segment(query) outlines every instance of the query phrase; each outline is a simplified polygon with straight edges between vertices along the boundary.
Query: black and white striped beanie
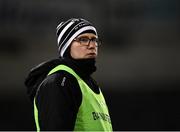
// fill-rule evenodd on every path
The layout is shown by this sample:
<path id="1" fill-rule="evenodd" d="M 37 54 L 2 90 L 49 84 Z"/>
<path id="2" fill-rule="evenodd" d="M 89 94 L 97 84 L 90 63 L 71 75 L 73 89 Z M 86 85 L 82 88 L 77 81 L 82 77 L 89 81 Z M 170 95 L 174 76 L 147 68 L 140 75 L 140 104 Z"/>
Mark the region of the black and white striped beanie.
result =
<path id="1" fill-rule="evenodd" d="M 64 22 L 62 22 L 58 25 L 56 29 L 57 29 L 57 33 L 56 31 L 57 36 L 58 50 L 60 57 L 63 57 L 64 54 L 67 49 L 73 40 L 75 38 L 79 35 L 85 32 L 88 33 L 86 32 L 95 33 L 93 34 L 97 35 L 97 32 L 95 27 L 88 21 L 84 19 L 80 18 L 73 18 L 71 19 L 70 19 Z"/>

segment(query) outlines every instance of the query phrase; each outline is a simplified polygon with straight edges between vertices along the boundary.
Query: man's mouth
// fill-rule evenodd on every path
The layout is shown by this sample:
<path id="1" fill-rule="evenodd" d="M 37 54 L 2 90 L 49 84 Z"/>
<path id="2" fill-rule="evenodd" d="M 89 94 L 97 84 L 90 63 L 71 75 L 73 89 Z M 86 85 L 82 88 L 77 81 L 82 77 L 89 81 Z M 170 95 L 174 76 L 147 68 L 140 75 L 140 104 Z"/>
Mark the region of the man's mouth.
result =
<path id="1" fill-rule="evenodd" d="M 96 53 L 88 53 L 87 56 L 95 58 L 93 57 L 96 57 Z"/>
<path id="2" fill-rule="evenodd" d="M 88 55 L 96 55 L 96 53 L 88 53 Z"/>

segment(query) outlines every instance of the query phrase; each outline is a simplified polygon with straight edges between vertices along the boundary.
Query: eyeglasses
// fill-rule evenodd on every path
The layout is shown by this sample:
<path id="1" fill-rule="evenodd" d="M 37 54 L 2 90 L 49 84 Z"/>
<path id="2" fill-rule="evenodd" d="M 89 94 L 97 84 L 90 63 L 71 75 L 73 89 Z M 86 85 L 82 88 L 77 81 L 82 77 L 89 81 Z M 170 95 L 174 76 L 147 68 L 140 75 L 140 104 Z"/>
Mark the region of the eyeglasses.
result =
<path id="1" fill-rule="evenodd" d="M 76 41 L 80 43 L 81 45 L 85 46 L 89 46 L 90 42 L 94 43 L 96 46 L 97 47 L 101 45 L 101 41 L 97 38 L 93 38 L 89 39 L 88 37 L 82 37 L 78 38 L 75 38 L 74 41 Z"/>

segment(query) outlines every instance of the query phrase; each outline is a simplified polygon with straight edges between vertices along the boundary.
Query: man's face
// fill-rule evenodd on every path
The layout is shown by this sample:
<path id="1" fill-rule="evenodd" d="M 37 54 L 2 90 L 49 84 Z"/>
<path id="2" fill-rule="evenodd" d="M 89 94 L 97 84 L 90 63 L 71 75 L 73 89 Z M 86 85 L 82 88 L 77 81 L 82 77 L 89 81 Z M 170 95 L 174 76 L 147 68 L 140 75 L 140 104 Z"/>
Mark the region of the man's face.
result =
<path id="1" fill-rule="evenodd" d="M 95 34 L 91 33 L 85 33 L 80 35 L 76 38 L 75 38 L 71 45 L 70 50 L 71 57 L 75 59 L 81 59 L 96 58 L 98 53 L 97 53 L 98 48 L 97 46 L 98 44 L 96 40 L 97 40 L 97 36 Z"/>

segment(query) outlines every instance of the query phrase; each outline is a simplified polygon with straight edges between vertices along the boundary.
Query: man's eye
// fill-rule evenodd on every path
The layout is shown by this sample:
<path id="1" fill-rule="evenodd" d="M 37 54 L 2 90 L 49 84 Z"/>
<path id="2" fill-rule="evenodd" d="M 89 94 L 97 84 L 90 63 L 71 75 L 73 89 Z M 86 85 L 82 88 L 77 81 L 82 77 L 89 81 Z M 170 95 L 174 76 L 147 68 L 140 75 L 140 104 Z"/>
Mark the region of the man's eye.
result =
<path id="1" fill-rule="evenodd" d="M 98 42 L 98 39 L 96 38 L 92 38 L 91 41 L 94 42 Z"/>
<path id="2" fill-rule="evenodd" d="M 80 38 L 79 41 L 84 42 L 86 42 L 90 40 L 87 38 Z"/>

